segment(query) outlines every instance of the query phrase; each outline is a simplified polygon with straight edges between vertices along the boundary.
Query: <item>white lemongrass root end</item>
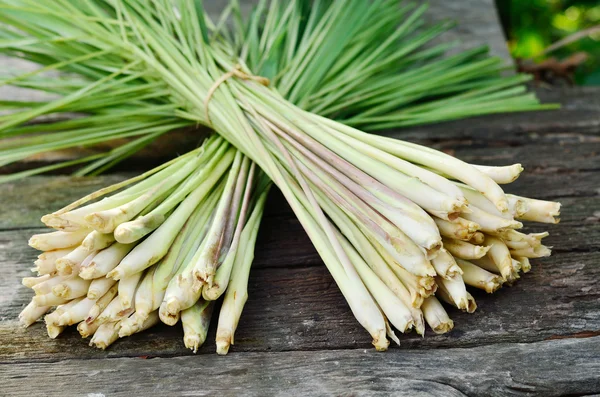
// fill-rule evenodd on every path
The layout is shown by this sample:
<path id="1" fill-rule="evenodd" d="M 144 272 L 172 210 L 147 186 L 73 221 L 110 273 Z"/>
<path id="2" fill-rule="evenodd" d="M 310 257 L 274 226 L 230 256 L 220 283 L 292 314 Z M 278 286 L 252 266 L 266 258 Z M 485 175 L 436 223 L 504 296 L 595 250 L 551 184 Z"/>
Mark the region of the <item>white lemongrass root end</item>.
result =
<path id="1" fill-rule="evenodd" d="M 104 350 L 107 348 L 118 339 L 119 323 L 118 321 L 114 322 L 108 322 L 100 325 L 94 334 L 90 342 L 90 346 L 94 346 L 97 348 Z"/>
<path id="2" fill-rule="evenodd" d="M 32 300 L 20 313 L 18 317 L 20 324 L 25 328 L 29 327 L 39 319 L 46 313 L 50 310 L 51 306 L 37 306 Z"/>
<path id="3" fill-rule="evenodd" d="M 440 302 L 434 295 L 424 300 L 421 309 L 425 319 L 432 330 L 437 334 L 443 334 L 448 332 L 453 329 L 454 324 Z"/>

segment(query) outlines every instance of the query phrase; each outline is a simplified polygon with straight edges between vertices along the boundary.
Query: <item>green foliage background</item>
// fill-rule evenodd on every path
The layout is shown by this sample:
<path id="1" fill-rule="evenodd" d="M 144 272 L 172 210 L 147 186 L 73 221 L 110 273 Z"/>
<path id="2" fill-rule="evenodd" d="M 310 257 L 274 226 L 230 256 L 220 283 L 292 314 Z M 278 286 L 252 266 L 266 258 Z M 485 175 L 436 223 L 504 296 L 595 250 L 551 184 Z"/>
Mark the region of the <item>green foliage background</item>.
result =
<path id="1" fill-rule="evenodd" d="M 545 57 L 536 57 L 540 52 L 551 44 L 569 35 L 587 28 L 600 25 L 600 0 L 496 0 L 498 8 L 507 37 L 510 50 L 514 58 L 533 58 L 538 62 Z M 555 57 L 559 59 L 563 59 L 576 52 L 583 51 L 589 54 L 587 62 L 579 67 L 574 78 L 579 85 L 600 85 L 600 31 L 571 44 L 550 53 L 546 57 Z"/>

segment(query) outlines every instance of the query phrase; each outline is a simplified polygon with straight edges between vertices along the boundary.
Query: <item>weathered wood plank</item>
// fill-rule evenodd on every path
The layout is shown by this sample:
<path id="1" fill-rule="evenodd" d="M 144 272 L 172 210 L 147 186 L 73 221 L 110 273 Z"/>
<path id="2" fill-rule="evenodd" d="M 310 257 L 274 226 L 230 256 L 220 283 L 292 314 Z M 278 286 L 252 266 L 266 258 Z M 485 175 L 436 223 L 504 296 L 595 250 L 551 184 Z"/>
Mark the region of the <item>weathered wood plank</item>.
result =
<path id="1" fill-rule="evenodd" d="M 600 392 L 600 337 L 581 339 L 569 339 L 528 344 L 503 344 L 465 349 L 448 349 L 397 351 L 384 354 L 360 350 L 312 352 L 250 353 L 231 354 L 225 359 L 215 356 L 163 358 L 147 360 L 136 358 L 117 358 L 109 360 L 66 360 L 48 363 L 40 362 L 0 365 L 0 388 L 17 397 L 34 395 L 59 396 L 72 394 L 118 396 L 142 395 L 147 396 L 170 394 L 180 395 L 275 396 L 325 395 L 330 396 L 520 396 L 582 396 Z"/>

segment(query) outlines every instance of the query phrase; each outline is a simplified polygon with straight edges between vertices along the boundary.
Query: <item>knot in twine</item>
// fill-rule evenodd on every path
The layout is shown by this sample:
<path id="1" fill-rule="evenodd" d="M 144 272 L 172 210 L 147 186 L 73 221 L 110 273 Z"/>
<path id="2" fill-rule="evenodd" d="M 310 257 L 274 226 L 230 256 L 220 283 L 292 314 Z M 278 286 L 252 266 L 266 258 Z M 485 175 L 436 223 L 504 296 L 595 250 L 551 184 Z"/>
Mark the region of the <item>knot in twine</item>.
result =
<path id="1" fill-rule="evenodd" d="M 237 64 L 232 70 L 224 74 L 218 79 L 214 83 L 209 90 L 207 95 L 204 101 L 205 111 L 205 115 L 208 125 L 212 126 L 209 114 L 209 103 L 213 95 L 222 83 L 232 77 L 237 77 L 244 80 L 250 80 L 255 81 L 264 86 L 269 86 L 270 80 L 267 78 L 246 73 L 242 70 L 241 65 Z"/>

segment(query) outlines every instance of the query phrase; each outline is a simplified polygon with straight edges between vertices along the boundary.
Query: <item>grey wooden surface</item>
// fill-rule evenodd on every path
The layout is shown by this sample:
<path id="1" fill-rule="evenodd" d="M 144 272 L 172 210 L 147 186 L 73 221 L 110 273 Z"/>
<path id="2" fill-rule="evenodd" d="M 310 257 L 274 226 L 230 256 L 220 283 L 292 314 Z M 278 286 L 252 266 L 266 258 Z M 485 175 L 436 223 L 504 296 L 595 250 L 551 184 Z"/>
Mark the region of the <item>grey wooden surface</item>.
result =
<path id="1" fill-rule="evenodd" d="M 38 177 L 0 186 L 0 389 L 0 395 L 136 395 L 309 395 L 504 396 L 508 395 L 579 396 L 600 393 L 600 294 L 596 291 L 600 272 L 600 91 L 591 89 L 555 90 L 538 89 L 543 100 L 563 103 L 560 111 L 490 116 L 386 133 L 434 147 L 474 163 L 491 164 L 523 163 L 527 172 L 507 190 L 513 193 L 563 202 L 562 222 L 555 226 L 531 226 L 529 230 L 550 230 L 549 244 L 554 246 L 553 257 L 534 261 L 533 269 L 511 288 L 504 288 L 491 296 L 474 291 L 479 307 L 472 315 L 449 309 L 456 328 L 448 335 L 401 335 L 402 345 L 382 354 L 373 351 L 368 334 L 359 326 L 296 219 L 278 192 L 272 192 L 261 230 L 249 287 L 249 298 L 230 354 L 224 358 L 214 355 L 214 323 L 205 345 L 195 357 L 183 347 L 180 327 L 160 326 L 117 342 L 106 352 L 93 350 L 74 332 L 67 332 L 56 340 L 48 339 L 41 323 L 25 330 L 19 328 L 15 317 L 31 296 L 20 284 L 37 253 L 26 245 L 28 236 L 40 231 L 40 216 L 100 187 L 126 177 L 122 173 L 87 179 L 52 176 Z M 454 33 L 471 41 L 492 43 L 492 47 L 504 48 L 490 0 L 450 2 L 432 0 L 436 18 L 447 16 L 472 22 Z M 127 164 L 130 172 L 143 166 L 135 161 Z M 182 150 L 193 142 L 183 141 Z"/>

